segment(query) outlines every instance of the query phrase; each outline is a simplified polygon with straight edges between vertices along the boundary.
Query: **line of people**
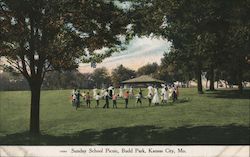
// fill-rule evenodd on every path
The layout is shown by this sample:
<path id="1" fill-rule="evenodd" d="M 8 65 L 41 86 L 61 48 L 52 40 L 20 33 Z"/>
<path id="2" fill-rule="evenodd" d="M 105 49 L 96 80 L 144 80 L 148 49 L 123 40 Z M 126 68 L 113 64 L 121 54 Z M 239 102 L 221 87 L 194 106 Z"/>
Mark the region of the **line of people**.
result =
<path id="1" fill-rule="evenodd" d="M 105 90 L 106 89 L 101 89 L 98 93 L 98 89 L 96 88 L 93 89 L 93 96 L 90 95 L 90 91 L 81 93 L 80 90 L 78 90 L 74 89 L 71 96 L 72 96 L 72 104 L 76 109 L 80 107 L 80 97 L 83 97 L 83 99 L 86 103 L 86 105 L 89 109 L 91 106 L 91 100 L 95 99 L 96 103 L 95 107 L 99 107 L 100 105 L 100 100 L 103 99 L 105 100 L 105 104 L 104 104 L 103 108 L 109 108 L 109 102 L 111 98 L 113 103 L 113 108 L 117 108 L 117 100 L 120 99 L 124 99 L 125 103 L 125 108 L 128 108 L 129 99 L 136 98 L 135 105 L 136 107 L 139 103 L 139 105 L 142 106 L 142 99 L 147 97 L 148 101 L 148 105 L 151 106 L 152 104 L 156 105 L 163 104 L 167 104 L 169 98 L 173 98 L 173 102 L 176 101 L 179 94 L 178 87 L 162 85 L 161 93 L 159 95 L 158 90 L 156 87 L 148 86 L 148 93 L 146 97 L 143 96 L 141 88 L 138 93 L 138 94 L 134 95 L 134 91 L 132 85 L 129 89 L 125 89 L 121 87 L 119 89 L 119 94 L 115 94 L 115 89 L 111 86 Z"/>

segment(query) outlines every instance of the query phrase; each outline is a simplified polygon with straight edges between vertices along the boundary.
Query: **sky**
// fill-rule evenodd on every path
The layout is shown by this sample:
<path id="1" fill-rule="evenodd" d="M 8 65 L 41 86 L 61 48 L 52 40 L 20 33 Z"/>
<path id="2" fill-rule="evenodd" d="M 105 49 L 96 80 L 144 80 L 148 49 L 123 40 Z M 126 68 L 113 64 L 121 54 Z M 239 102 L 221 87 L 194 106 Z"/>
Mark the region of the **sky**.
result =
<path id="1" fill-rule="evenodd" d="M 163 56 L 164 52 L 169 52 L 171 43 L 166 40 L 159 38 L 149 38 L 145 37 L 139 38 L 140 37 L 136 37 L 128 44 L 127 49 L 123 51 L 118 53 L 114 53 L 111 57 L 104 59 L 102 63 L 98 63 L 96 68 L 106 67 L 110 73 L 114 68 L 115 68 L 121 64 L 126 67 L 131 69 L 136 70 L 140 67 L 147 64 L 157 62 L 159 65 Z M 78 68 L 79 72 L 84 73 L 94 72 L 94 68 L 91 68 L 90 63 L 86 64 L 81 63 Z"/>
<path id="2" fill-rule="evenodd" d="M 118 53 L 114 53 L 111 57 L 104 59 L 102 63 L 97 64 L 97 68 L 106 67 L 109 71 L 109 72 L 113 69 L 122 64 L 124 66 L 131 69 L 136 70 L 140 67 L 149 63 L 154 63 L 152 62 L 160 63 L 163 56 L 164 52 L 169 52 L 171 43 L 166 40 L 159 38 L 149 38 L 145 37 L 139 38 L 140 37 L 135 37 L 129 44 L 126 50 L 123 51 Z M 91 68 L 90 63 L 86 64 L 80 64 L 78 70 L 82 73 L 92 72 L 95 68 Z"/>

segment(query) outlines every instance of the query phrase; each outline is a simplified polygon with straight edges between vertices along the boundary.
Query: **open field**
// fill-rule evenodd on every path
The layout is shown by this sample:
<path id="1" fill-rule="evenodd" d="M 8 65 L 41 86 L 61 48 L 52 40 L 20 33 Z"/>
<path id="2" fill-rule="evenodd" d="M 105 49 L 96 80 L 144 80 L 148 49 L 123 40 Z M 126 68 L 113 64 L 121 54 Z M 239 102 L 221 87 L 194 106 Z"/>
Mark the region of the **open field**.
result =
<path id="1" fill-rule="evenodd" d="M 143 99 L 143 103 L 142 107 L 134 107 L 135 99 L 129 100 L 129 108 L 125 109 L 124 100 L 118 100 L 118 109 L 113 109 L 111 100 L 110 103 L 110 109 L 103 109 L 104 101 L 100 101 L 100 108 L 95 108 L 95 101 L 91 101 L 91 109 L 86 108 L 84 104 L 77 112 L 72 106 L 70 99 L 71 90 L 60 90 L 42 91 L 41 100 L 41 111 L 40 116 L 41 122 L 40 126 L 42 135 L 37 138 L 28 137 L 30 102 L 30 93 L 26 91 L 0 92 L 0 144 L 5 144 L 10 145 L 14 144 L 35 145 L 52 145 L 103 144 L 186 144 L 250 144 L 249 138 L 250 99 L 250 90 L 245 90 L 243 95 L 239 95 L 237 91 L 223 90 L 212 92 L 207 91 L 202 95 L 198 95 L 195 89 L 190 89 L 180 89 L 180 94 L 179 101 L 175 103 L 170 102 L 166 105 L 153 106 L 149 107 L 146 99 Z"/>

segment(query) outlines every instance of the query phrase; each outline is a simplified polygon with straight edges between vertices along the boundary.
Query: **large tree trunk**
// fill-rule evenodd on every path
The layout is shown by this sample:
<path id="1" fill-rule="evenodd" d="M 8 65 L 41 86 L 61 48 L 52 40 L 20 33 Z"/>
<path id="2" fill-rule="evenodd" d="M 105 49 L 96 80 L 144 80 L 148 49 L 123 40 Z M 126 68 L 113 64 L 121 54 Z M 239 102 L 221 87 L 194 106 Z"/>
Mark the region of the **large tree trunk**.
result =
<path id="1" fill-rule="evenodd" d="M 41 83 L 33 82 L 34 83 L 30 83 L 31 95 L 31 102 L 30 119 L 30 133 L 33 135 L 39 135 L 40 133 L 40 99 L 41 87 Z"/>
<path id="2" fill-rule="evenodd" d="M 214 85 L 214 69 L 215 68 L 211 67 L 210 72 L 210 84 L 209 88 L 212 92 L 213 91 L 215 90 Z"/>
<path id="3" fill-rule="evenodd" d="M 203 94 L 202 84 L 201 71 L 199 68 L 197 71 L 197 84 L 198 92 L 199 94 Z"/>

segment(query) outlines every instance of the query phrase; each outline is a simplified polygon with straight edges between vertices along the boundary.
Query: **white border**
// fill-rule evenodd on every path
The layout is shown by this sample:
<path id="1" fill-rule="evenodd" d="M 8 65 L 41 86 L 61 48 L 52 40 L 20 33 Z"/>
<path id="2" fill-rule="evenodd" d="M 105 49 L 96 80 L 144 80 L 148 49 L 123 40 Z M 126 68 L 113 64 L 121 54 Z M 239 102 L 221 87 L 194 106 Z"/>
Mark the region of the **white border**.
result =
<path id="1" fill-rule="evenodd" d="M 82 156 L 91 157 L 249 157 L 249 152 L 250 146 L 0 146 L 0 157 L 60 157 L 78 157 Z"/>

